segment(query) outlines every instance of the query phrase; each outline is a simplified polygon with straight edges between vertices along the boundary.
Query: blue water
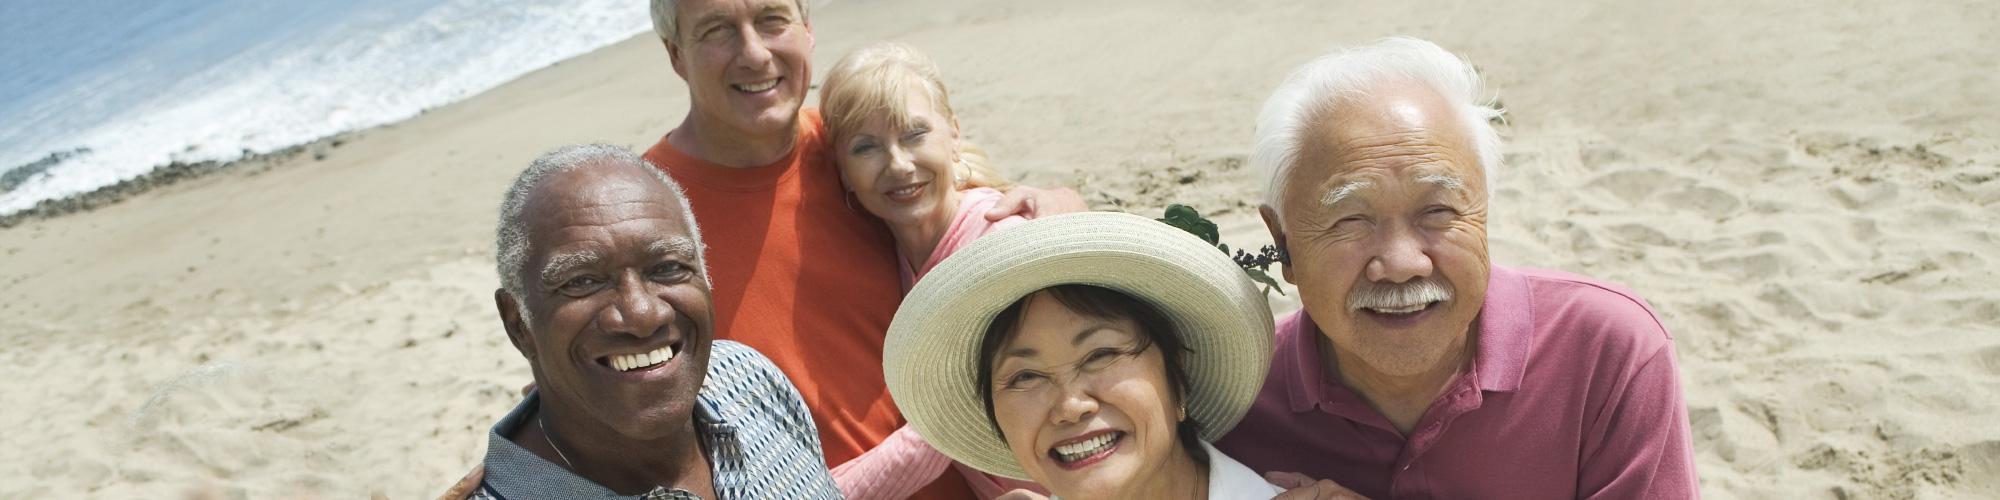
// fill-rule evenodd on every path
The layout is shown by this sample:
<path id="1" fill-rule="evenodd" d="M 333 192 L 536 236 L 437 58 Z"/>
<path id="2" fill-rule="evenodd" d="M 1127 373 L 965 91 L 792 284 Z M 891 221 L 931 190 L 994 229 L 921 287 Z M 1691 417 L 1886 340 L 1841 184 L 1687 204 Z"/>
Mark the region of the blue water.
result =
<path id="1" fill-rule="evenodd" d="M 137 176 L 171 162 L 228 161 L 249 153 L 269 152 L 341 132 L 395 121 L 475 94 L 553 63 L 649 30 L 644 0 L 355 0 L 343 2 L 291 0 L 167 0 L 150 2 L 95 0 L 0 0 L 0 174 L 32 164 L 36 168 L 14 172 L 12 183 L 0 183 L 0 214 L 17 212 L 45 199 L 72 196 Z"/>

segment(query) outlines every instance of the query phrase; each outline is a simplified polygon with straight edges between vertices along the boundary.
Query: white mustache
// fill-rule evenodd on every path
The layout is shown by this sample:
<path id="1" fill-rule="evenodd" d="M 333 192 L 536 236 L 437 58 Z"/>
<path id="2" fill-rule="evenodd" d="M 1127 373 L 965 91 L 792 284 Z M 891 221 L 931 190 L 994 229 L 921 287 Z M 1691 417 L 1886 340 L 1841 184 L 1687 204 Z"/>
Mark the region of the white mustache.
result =
<path id="1" fill-rule="evenodd" d="M 1403 283 L 1383 284 L 1366 281 L 1360 282 L 1350 294 L 1349 305 L 1350 310 L 1360 310 L 1366 308 L 1395 309 L 1451 300 L 1452 296 L 1451 290 L 1430 279 L 1422 279 Z"/>

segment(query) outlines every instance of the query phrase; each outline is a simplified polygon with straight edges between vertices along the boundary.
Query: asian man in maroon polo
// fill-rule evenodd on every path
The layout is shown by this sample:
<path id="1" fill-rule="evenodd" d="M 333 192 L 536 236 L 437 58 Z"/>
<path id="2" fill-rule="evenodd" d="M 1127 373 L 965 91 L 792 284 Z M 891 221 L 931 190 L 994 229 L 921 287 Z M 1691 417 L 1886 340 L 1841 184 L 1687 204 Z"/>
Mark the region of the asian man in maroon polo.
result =
<path id="1" fill-rule="evenodd" d="M 742 342 L 765 354 L 795 382 L 811 411 L 830 466 L 838 466 L 873 448 L 904 424 L 882 380 L 882 342 L 902 295 L 894 240 L 885 225 L 848 200 L 817 110 L 802 108 L 811 81 L 810 60 L 814 42 L 805 1 L 797 0 L 651 0 L 653 23 L 676 73 L 686 84 L 691 102 L 683 121 L 644 154 L 684 186 L 708 248 L 717 337 Z M 988 216 L 995 220 L 1026 208 L 1032 215 L 1083 210 L 1082 199 L 1072 191 L 1017 188 Z M 971 493 L 960 476 L 949 473 L 914 498 L 970 498 Z"/>
<path id="2" fill-rule="evenodd" d="M 1273 94 L 1259 117 L 1253 162 L 1270 180 L 1261 213 L 1285 256 L 1284 278 L 1297 285 L 1304 310 L 1278 320 L 1277 349 L 1267 381 L 1249 415 L 1216 446 L 1259 471 L 1295 471 L 1336 482 L 1370 498 L 1684 498 L 1698 496 L 1687 414 L 1678 378 L 1672 338 L 1642 299 L 1623 287 L 1572 274 L 1501 266 L 1489 262 L 1486 231 L 1489 185 L 1499 165 L 1501 142 L 1488 122 L 1500 112 L 1480 102 L 1486 95 L 1472 66 L 1431 42 L 1395 37 L 1329 55 L 1300 68 Z"/>

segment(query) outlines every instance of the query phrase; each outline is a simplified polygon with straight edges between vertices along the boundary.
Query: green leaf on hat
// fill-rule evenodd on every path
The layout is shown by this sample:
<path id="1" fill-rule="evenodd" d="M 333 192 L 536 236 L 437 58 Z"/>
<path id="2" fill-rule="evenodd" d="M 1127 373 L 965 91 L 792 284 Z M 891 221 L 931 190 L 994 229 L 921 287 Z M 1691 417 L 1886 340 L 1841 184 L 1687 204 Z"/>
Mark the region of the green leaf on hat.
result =
<path id="1" fill-rule="evenodd" d="M 1263 259 L 1253 255 L 1235 256 L 1228 245 L 1220 242 L 1219 230 L 1216 224 L 1200 215 L 1198 211 L 1189 206 L 1181 204 L 1170 204 L 1165 211 L 1165 216 L 1156 220 L 1190 233 L 1215 246 L 1226 256 L 1231 256 L 1253 281 L 1264 285 L 1264 294 L 1276 291 L 1281 295 L 1285 295 L 1277 281 L 1260 267 L 1267 268 L 1273 261 L 1271 256 L 1275 255 L 1273 247 L 1267 246 L 1263 249 Z"/>
<path id="2" fill-rule="evenodd" d="M 1165 210 L 1165 217 L 1157 220 L 1192 234 L 1212 245 L 1219 244 L 1219 229 L 1214 223 L 1204 218 L 1194 208 L 1180 204 L 1172 204 Z"/>
<path id="3" fill-rule="evenodd" d="M 1250 269 L 1245 268 L 1245 271 L 1253 281 L 1266 285 L 1264 290 L 1266 294 L 1275 291 L 1281 295 L 1286 295 L 1275 279 L 1262 270 Z"/>

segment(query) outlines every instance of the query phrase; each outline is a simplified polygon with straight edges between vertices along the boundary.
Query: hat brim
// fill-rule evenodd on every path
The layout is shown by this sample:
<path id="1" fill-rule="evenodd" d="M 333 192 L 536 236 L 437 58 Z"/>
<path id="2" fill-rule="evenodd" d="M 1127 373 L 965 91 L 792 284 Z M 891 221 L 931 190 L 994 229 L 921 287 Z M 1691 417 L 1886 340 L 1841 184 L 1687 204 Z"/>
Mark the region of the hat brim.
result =
<path id="1" fill-rule="evenodd" d="M 1039 218 L 974 241 L 934 268 L 904 299 L 886 336 L 884 356 L 885 380 L 899 410 L 929 444 L 957 461 L 994 475 L 1029 479 L 989 421 L 977 383 L 979 351 L 985 330 L 999 312 L 1031 292 L 1062 284 L 1088 284 L 1116 290 L 1152 303 L 1177 327 L 1189 352 L 1185 360 L 1188 417 L 1201 424 L 1203 441 L 1215 440 L 1239 422 L 1262 386 L 1272 355 L 1273 318 L 1260 291 L 1230 258 L 1202 240 L 1158 221 L 1124 213 L 1090 212 Z"/>

